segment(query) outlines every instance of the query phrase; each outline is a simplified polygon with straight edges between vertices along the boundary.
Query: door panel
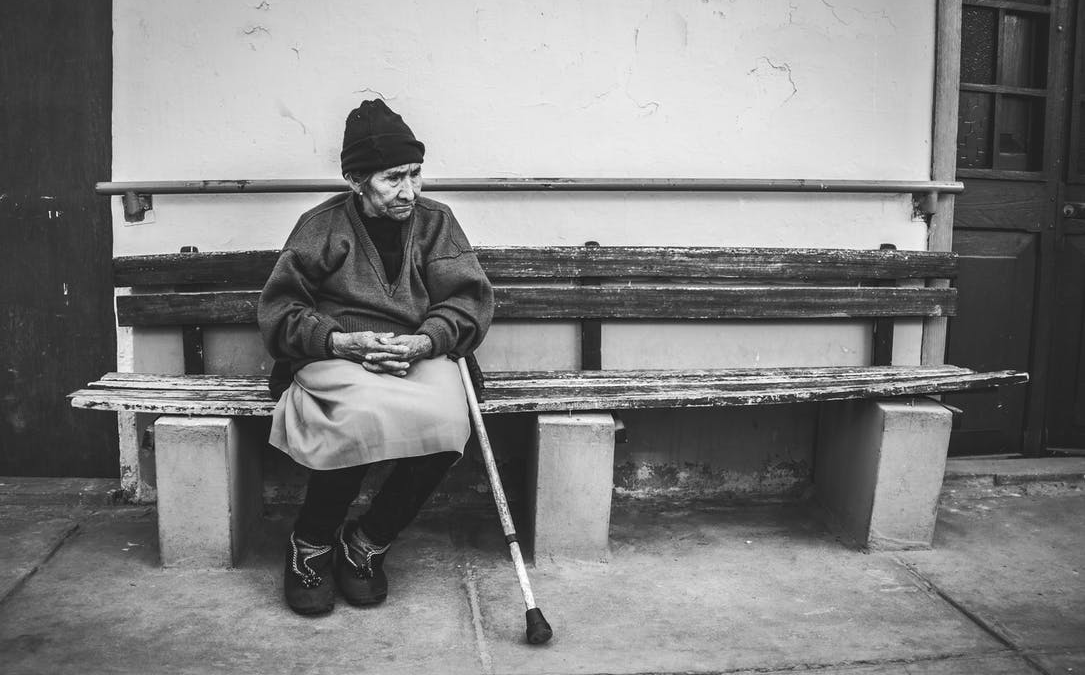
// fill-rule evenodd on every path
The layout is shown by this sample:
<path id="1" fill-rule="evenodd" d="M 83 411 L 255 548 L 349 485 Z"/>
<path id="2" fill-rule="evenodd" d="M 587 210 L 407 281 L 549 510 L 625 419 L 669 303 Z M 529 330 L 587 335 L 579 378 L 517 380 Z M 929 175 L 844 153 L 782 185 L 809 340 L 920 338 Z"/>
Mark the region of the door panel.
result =
<path id="1" fill-rule="evenodd" d="M 1057 322 L 1056 279 L 1069 274 L 1076 280 L 1075 257 L 1058 249 L 1059 196 L 1065 184 L 1070 53 L 1074 42 L 1073 17 L 1080 0 L 1037 0 L 1028 3 L 993 0 L 962 0 L 960 109 L 958 123 L 957 175 L 965 184 L 965 192 L 957 198 L 954 217 L 954 247 L 962 257 L 962 270 L 956 284 L 961 295 L 960 313 L 949 321 L 947 361 L 982 369 L 1015 368 L 1030 372 L 1029 386 L 946 398 L 948 402 L 965 410 L 951 441 L 951 454 L 1046 454 L 1051 409 L 1069 399 L 1078 374 L 1076 355 L 1069 373 L 1050 357 L 1058 333 L 1080 350 L 1080 317 L 1071 329 Z M 1053 378 L 1065 379 L 1062 395 L 1054 395 Z M 1059 301 L 1068 307 L 1081 303 L 1077 296 Z"/>
<path id="2" fill-rule="evenodd" d="M 111 160 L 112 9 L 109 0 L 3 0 L 0 4 L 0 154 L 7 161 L 0 163 L 0 332 L 0 475 L 112 477 L 118 474 L 116 417 L 107 413 L 73 410 L 64 395 L 117 366 L 111 280 L 112 230 L 109 202 L 94 193 L 94 181 L 109 180 Z"/>
<path id="3" fill-rule="evenodd" d="M 1044 183 L 998 180 L 981 180 L 967 179 L 965 191 L 956 197 L 954 224 L 956 228 L 1002 229 L 1039 231 L 1043 222 L 1050 218 L 1051 210 L 1047 187 Z"/>
<path id="4" fill-rule="evenodd" d="M 1051 343 L 1050 362 L 1051 377 L 1046 418 L 1047 444 L 1050 449 L 1085 449 L 1085 45 L 1085 13 L 1079 0 L 1077 5 L 1075 50 L 1072 55 L 1073 64 L 1069 87 L 1065 93 L 1069 132 L 1068 142 L 1059 142 L 1058 146 L 1065 149 L 1065 175 L 1059 185 L 1056 212 L 1054 303 L 1054 326 Z"/>
<path id="5" fill-rule="evenodd" d="M 1055 448 L 1085 448 L 1085 334 L 1085 233 L 1063 235 L 1059 243 L 1057 265 L 1059 273 L 1056 282 L 1055 325 L 1052 342 L 1050 402 L 1048 408 L 1048 443 Z"/>
<path id="6" fill-rule="evenodd" d="M 1029 367 L 1033 298 L 1035 288 L 1038 235 L 1025 232 L 976 230 L 955 231 L 953 248 L 961 257 L 961 275 L 968 283 L 959 285 L 959 317 L 968 317 L 967 321 L 952 321 L 949 326 L 947 362 L 984 371 L 1008 368 L 1025 370 Z M 946 403 L 967 411 L 957 419 L 952 438 L 952 449 L 957 454 L 993 454 L 1019 452 L 1023 430 L 1026 387 L 1006 387 L 995 390 L 945 396 Z"/>

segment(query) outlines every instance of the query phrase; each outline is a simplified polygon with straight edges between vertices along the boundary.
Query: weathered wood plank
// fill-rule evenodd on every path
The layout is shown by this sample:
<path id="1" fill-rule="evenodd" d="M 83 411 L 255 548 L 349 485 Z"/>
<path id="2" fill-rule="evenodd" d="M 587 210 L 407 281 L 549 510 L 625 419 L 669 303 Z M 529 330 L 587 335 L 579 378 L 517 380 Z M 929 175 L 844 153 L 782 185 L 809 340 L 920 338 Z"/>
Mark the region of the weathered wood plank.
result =
<path id="1" fill-rule="evenodd" d="M 117 296 L 117 323 L 122 326 L 147 326 L 227 324 L 255 323 L 257 306 L 260 295 L 259 291 L 210 291 L 206 292 L 171 293 L 158 293 L 142 295 Z"/>
<path id="2" fill-rule="evenodd" d="M 829 380 L 868 381 L 917 379 L 935 377 L 950 377 L 973 373 L 970 369 L 949 365 L 928 366 L 841 366 L 707 369 L 697 370 L 498 371 L 484 373 L 486 387 L 500 395 L 500 390 L 511 387 L 534 386 L 556 388 L 584 386 L 603 386 L 608 382 L 620 386 L 633 386 L 642 381 L 695 384 L 756 380 L 761 383 L 807 380 Z M 207 390 L 264 390 L 267 384 L 267 375 L 193 375 L 114 372 L 105 374 L 99 381 L 88 383 L 87 388 Z"/>
<path id="3" fill-rule="evenodd" d="M 722 248 L 699 247 L 478 247 L 476 251 L 487 274 L 492 280 L 597 277 L 782 280 L 832 280 L 956 278 L 958 266 L 956 254 L 921 251 L 894 251 L 835 249 Z M 113 263 L 114 284 L 119 287 L 227 283 L 244 286 L 262 286 L 280 253 L 276 250 L 192 253 L 117 257 Z"/>
<path id="4" fill-rule="evenodd" d="M 655 395 L 633 396 L 622 394 L 593 396 L 572 396 L 543 398 L 527 397 L 516 399 L 488 399 L 483 405 L 484 412 L 547 412 L 573 410 L 608 410 L 656 408 L 717 407 L 891 397 L 984 389 L 1027 381 L 1027 375 L 1002 371 L 995 373 L 976 373 L 964 377 L 948 379 L 934 378 L 905 381 L 890 381 L 872 385 L 840 383 L 824 387 L 805 387 L 789 389 L 757 389 L 722 391 L 713 389 L 694 391 L 669 390 Z"/>
<path id="5" fill-rule="evenodd" d="M 844 377 L 831 373 L 794 377 L 762 375 L 752 372 L 747 376 L 737 375 L 728 377 L 708 378 L 690 378 L 670 377 L 655 379 L 606 378 L 562 379 L 530 379 L 498 381 L 486 383 L 487 396 L 492 398 L 515 397 L 524 391 L 532 391 L 534 396 L 546 391 L 551 396 L 561 396 L 567 391 L 586 392 L 627 392 L 634 396 L 642 392 L 660 391 L 682 387 L 691 388 L 709 388 L 723 390 L 750 388 L 783 388 L 827 386 L 837 382 L 877 385 L 881 383 L 931 379 L 949 379 L 970 375 L 973 371 L 961 369 L 953 372 L 931 373 L 902 373 L 891 376 L 887 375 L 866 377 L 859 375 Z"/>
<path id="6" fill-rule="evenodd" d="M 832 280 L 952 278 L 956 277 L 958 264 L 955 256 L 923 251 L 896 251 L 889 253 L 877 250 L 686 247 L 510 247 L 478 250 L 481 263 L 491 277 L 497 279 L 575 277 L 623 278 L 627 277 L 656 278 L 783 280 Z"/>
<path id="7" fill-rule="evenodd" d="M 952 315 L 956 310 L 956 289 L 841 287 L 743 286 L 595 286 L 569 287 L 539 286 L 495 286 L 495 316 L 501 318 L 550 319 L 666 319 L 693 320 L 767 318 L 837 318 L 895 316 L 935 316 Z"/>
<path id="8" fill-rule="evenodd" d="M 752 286 L 500 286 L 495 286 L 495 319 L 664 319 L 833 318 L 896 316 L 950 316 L 956 313 L 956 288 L 915 288 Z M 200 324 L 255 323 L 259 291 L 212 291 L 195 293 L 161 293 L 117 296 L 117 319 L 121 326 L 150 326 Z"/>
<path id="9" fill-rule="evenodd" d="M 756 387 L 808 387 L 842 381 L 873 384 L 882 382 L 954 377 L 971 374 L 971 370 L 954 367 L 924 368 L 896 367 L 863 370 L 854 368 L 777 369 L 737 369 L 730 371 L 649 371 L 579 371 L 585 375 L 577 378 L 577 373 L 500 373 L 487 379 L 485 387 L 488 398 L 498 399 L 528 396 L 562 396 L 564 391 L 640 394 L 677 387 L 730 389 Z M 95 382 L 88 383 L 87 389 L 140 390 L 191 392 L 233 392 L 253 396 L 260 396 L 268 389 L 266 376 L 233 377 L 166 375 L 112 373 Z"/>
<path id="10" fill-rule="evenodd" d="M 1025 382 L 1028 374 L 1012 371 L 977 373 L 961 368 L 942 375 L 930 375 L 935 369 L 917 368 L 921 377 L 908 377 L 863 379 L 858 369 L 852 381 L 835 376 L 834 369 L 827 369 L 824 377 L 807 381 L 771 382 L 752 376 L 745 383 L 733 381 L 726 385 L 708 382 L 684 382 L 675 375 L 670 381 L 645 382 L 634 388 L 607 387 L 605 378 L 587 377 L 579 381 L 580 386 L 569 387 L 571 377 L 558 378 L 565 385 L 556 389 L 544 380 L 535 379 L 499 390 L 488 391 L 488 399 L 482 405 L 484 412 L 526 412 L 751 405 L 927 394 L 988 388 Z M 174 376 L 170 388 L 149 389 L 124 387 L 83 389 L 70 395 L 73 407 L 142 412 L 203 415 L 269 415 L 274 406 L 266 389 L 252 387 L 257 382 L 249 380 L 249 389 L 207 389 L 208 379 L 198 379 L 191 390 L 181 389 L 182 379 Z M 142 386 L 147 380 L 133 379 L 132 383 Z M 514 381 L 508 378 L 504 383 L 514 385 Z"/>
<path id="11" fill-rule="evenodd" d="M 563 379 L 578 380 L 617 378 L 666 380 L 670 379 L 687 380 L 704 379 L 709 380 L 755 376 L 790 378 L 804 378 L 833 377 L 849 379 L 856 378 L 889 378 L 933 376 L 941 376 L 974 372 L 966 368 L 944 364 L 928 366 L 812 366 L 786 367 L 746 367 L 715 369 L 665 370 L 661 369 L 581 371 L 575 370 L 547 371 L 490 371 L 484 373 L 487 386 L 500 386 L 507 381 L 513 383 L 534 380 L 544 380 L 556 384 Z"/>
<path id="12" fill-rule="evenodd" d="M 268 277 L 279 255 L 279 250 L 252 250 L 246 251 L 164 254 L 117 257 L 113 259 L 113 271 L 114 285 L 118 287 L 139 286 L 230 283 L 237 285 L 262 286 Z"/>
<path id="13" fill-rule="evenodd" d="M 141 412 L 162 414 L 229 416 L 269 416 L 275 407 L 269 396 L 264 399 L 252 397 L 241 400 L 218 400 L 212 397 L 198 398 L 190 396 L 186 398 L 176 398 L 150 395 L 133 398 L 130 393 L 111 390 L 81 390 L 69 396 L 73 407 L 78 408 L 127 412 Z"/>

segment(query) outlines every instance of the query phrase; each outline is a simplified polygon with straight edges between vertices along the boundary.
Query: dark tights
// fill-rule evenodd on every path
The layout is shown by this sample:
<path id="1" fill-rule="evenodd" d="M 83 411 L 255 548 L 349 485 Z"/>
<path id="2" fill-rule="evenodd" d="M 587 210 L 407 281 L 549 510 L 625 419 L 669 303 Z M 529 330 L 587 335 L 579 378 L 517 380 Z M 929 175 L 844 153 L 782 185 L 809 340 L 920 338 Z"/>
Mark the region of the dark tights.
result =
<path id="1" fill-rule="evenodd" d="M 372 501 L 368 511 L 358 519 L 363 532 L 374 544 L 383 545 L 391 542 L 415 517 L 460 454 L 455 452 L 445 452 L 399 459 Z M 359 494 L 362 482 L 371 464 L 340 469 L 310 471 L 305 499 L 294 528 L 296 537 L 313 544 L 329 544 L 333 542 L 335 532 L 346 516 L 350 505 Z"/>

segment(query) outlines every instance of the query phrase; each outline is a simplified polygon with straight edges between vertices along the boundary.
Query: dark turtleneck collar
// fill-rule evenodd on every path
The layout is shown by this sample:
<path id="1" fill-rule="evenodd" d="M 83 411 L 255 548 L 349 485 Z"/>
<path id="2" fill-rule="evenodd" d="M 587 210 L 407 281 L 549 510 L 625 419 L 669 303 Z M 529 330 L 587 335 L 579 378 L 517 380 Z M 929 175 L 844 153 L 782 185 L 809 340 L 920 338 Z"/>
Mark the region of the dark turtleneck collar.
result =
<path id="1" fill-rule="evenodd" d="M 369 217 L 364 213 L 362 199 L 356 192 L 353 196 L 355 206 L 369 237 L 377 250 L 386 273 L 387 280 L 391 284 L 397 279 L 402 265 L 403 257 L 403 247 L 402 234 L 404 229 L 403 223 L 390 218 L 378 217 Z"/>

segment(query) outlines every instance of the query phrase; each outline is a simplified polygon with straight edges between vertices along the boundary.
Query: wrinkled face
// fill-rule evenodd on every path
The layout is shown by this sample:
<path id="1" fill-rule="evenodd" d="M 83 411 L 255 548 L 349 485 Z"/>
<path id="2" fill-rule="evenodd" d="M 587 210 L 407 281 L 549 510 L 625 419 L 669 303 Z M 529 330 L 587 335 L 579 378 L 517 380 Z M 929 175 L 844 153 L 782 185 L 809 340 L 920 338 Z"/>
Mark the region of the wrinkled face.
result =
<path id="1" fill-rule="evenodd" d="M 420 192 L 421 184 L 421 163 L 411 163 L 390 168 L 374 173 L 367 179 L 359 181 L 357 176 L 346 176 L 353 189 L 361 195 L 364 215 L 368 217 L 383 217 L 398 221 L 406 221 L 412 215 L 416 198 Z"/>

